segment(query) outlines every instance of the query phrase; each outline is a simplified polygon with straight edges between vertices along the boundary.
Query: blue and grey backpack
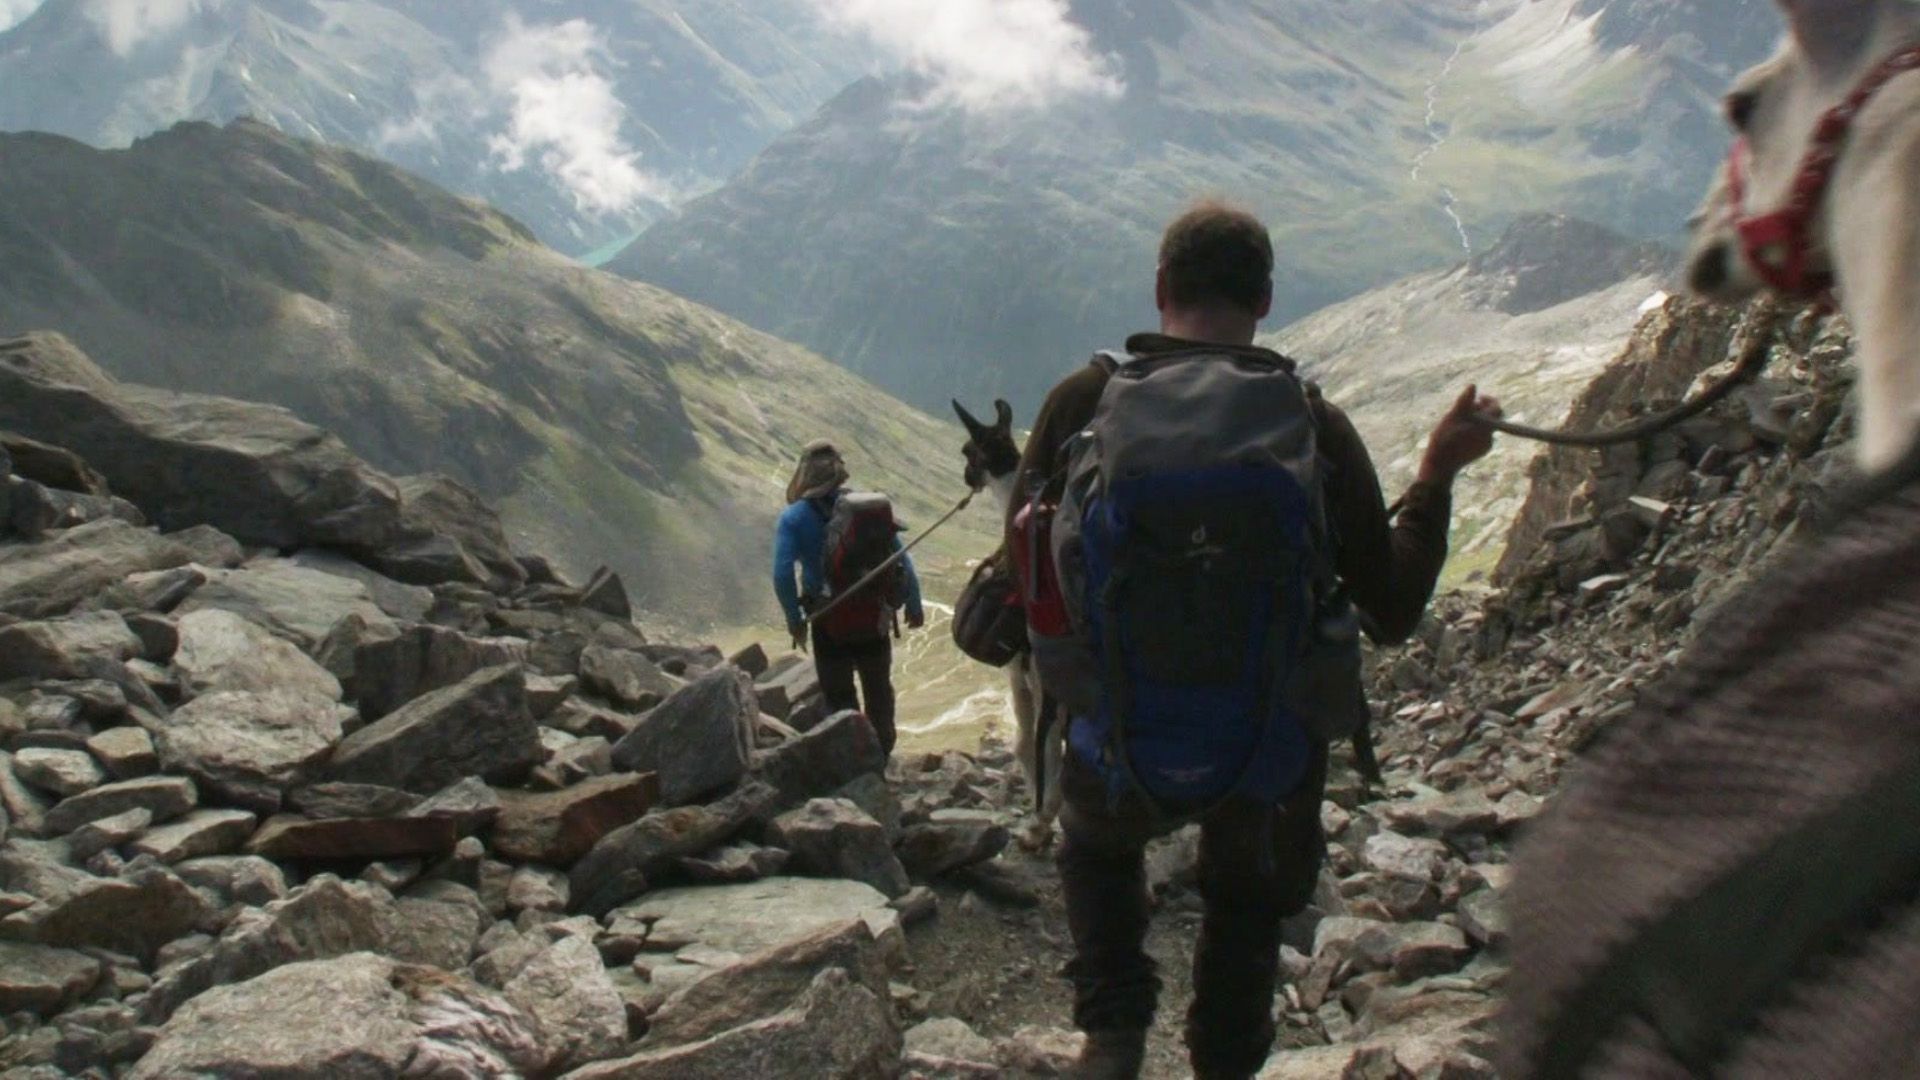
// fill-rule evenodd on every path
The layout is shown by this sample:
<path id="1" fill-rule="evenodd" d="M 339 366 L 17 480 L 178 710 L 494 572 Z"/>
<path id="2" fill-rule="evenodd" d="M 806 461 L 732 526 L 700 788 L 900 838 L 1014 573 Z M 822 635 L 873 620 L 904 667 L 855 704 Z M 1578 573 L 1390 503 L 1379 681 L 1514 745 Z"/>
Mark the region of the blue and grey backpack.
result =
<path id="1" fill-rule="evenodd" d="M 1094 361 L 1111 373 L 1092 423 L 1069 444 L 1065 492 L 1052 528 L 1053 555 L 1074 630 L 1068 637 L 1034 642 L 1043 682 L 1074 716 L 1069 745 L 1104 777 L 1114 795 L 1136 788 L 1168 817 L 1192 817 L 1235 795 L 1277 802 L 1293 792 L 1305 775 L 1315 742 L 1347 737 L 1364 721 L 1357 619 L 1334 574 L 1313 398 L 1288 361 L 1215 350 L 1195 350 L 1140 358 L 1105 352 Z"/>

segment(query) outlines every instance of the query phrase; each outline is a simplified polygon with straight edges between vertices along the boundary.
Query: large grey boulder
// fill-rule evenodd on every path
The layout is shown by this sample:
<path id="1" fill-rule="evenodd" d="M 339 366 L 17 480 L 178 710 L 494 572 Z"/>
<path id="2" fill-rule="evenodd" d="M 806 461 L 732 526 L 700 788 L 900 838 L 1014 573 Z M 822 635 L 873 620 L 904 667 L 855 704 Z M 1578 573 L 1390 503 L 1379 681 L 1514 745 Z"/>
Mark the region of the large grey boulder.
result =
<path id="1" fill-rule="evenodd" d="M 78 951 L 28 943 L 0 941 L 0 1009 L 9 1015 L 27 1011 L 49 1015 L 70 1004 L 97 984 L 105 971 L 105 965 L 98 959 Z"/>
<path id="2" fill-rule="evenodd" d="M 891 899 L 904 895 L 911 887 L 908 875 L 889 842 L 885 829 L 850 800 L 821 798 L 776 818 L 768 828 L 768 840 L 791 853 L 790 869 L 800 875 L 842 878 L 868 884 Z"/>
<path id="3" fill-rule="evenodd" d="M 211 609 L 229 611 L 262 626 L 310 651 L 315 650 L 343 620 L 356 616 L 372 628 L 393 622 L 373 600 L 366 586 L 352 579 L 304 567 L 287 560 L 270 559 L 253 562 L 237 569 L 217 572 L 177 609 L 181 614 Z"/>
<path id="4" fill-rule="evenodd" d="M 622 769 L 659 775 L 662 802 L 670 807 L 692 803 L 737 784 L 747 771 L 751 749 L 751 731 L 759 710 L 748 678 L 733 668 L 723 668 L 704 676 L 678 690 L 641 719 L 614 747 L 614 763 Z"/>
<path id="5" fill-rule="evenodd" d="M 384 889 L 361 883 L 347 883 L 332 875 L 322 875 L 285 897 L 261 908 L 245 908 L 211 947 L 164 973 L 143 1004 L 144 1016 L 155 1023 L 166 1018 L 180 1005 L 215 986 L 242 982 L 287 964 L 336 957 L 362 951 L 390 953 L 403 930 L 394 901 Z"/>
<path id="6" fill-rule="evenodd" d="M 116 879 L 98 878 L 0 920 L 0 936 L 72 948 L 101 948 L 147 958 L 166 945 L 207 922 L 213 914 L 205 901 L 194 889 L 165 868 L 151 866 Z"/>
<path id="7" fill-rule="evenodd" d="M 268 814 L 279 809 L 285 792 L 310 780 L 344 737 L 344 724 L 353 712 L 325 697 L 299 692 L 221 692 L 200 696 L 173 712 L 157 729 L 156 744 L 162 766 L 168 771 L 186 775 L 231 803 Z"/>
<path id="8" fill-rule="evenodd" d="M 470 963 L 480 938 L 492 921 L 483 903 L 473 890 L 452 881 L 432 881 L 419 886 L 396 901 L 399 924 L 404 930 L 394 942 L 393 955 L 398 959 L 451 971 L 460 971 Z"/>
<path id="9" fill-rule="evenodd" d="M 834 793 L 861 776 L 884 770 L 887 757 L 870 722 L 860 713 L 848 711 L 832 716 L 810 731 L 754 756 L 751 774 L 779 791 L 784 809 Z"/>
<path id="10" fill-rule="evenodd" d="M 504 988 L 505 998 L 536 1019 L 551 1068 L 563 1069 L 614 1056 L 625 1049 L 628 1034 L 625 1005 L 593 943 L 584 937 L 568 936 L 531 959 Z"/>
<path id="11" fill-rule="evenodd" d="M 342 695 L 340 683 L 334 676 L 295 646 L 232 611 L 213 608 L 191 611 L 177 621 L 178 643 L 172 659 L 183 690 L 189 697 L 226 691 L 257 693 L 277 692 L 318 698 L 337 703 Z"/>
<path id="12" fill-rule="evenodd" d="M 570 871 L 570 893 L 576 910 L 598 916 L 647 891 L 655 880 L 678 871 L 680 860 L 720 847 L 777 807 L 778 793 L 763 784 L 748 784 L 716 804 L 658 810 L 604 836 Z"/>
<path id="13" fill-rule="evenodd" d="M 193 561 L 191 552 L 148 529 L 139 528 L 119 520 L 103 520 L 55 533 L 40 543 L 0 545 L 0 614 L 29 618 L 43 618 L 67 613 L 81 602 L 93 598 L 133 574 L 175 568 Z"/>
<path id="14" fill-rule="evenodd" d="M 958 821 L 954 822 L 933 822 L 905 827 L 896 846 L 896 852 L 910 874 L 917 880 L 929 880 L 960 869 L 982 863 L 997 857 L 1008 845 L 1012 836 L 1004 826 L 988 821 Z"/>
<path id="15" fill-rule="evenodd" d="M 98 676 L 105 666 L 118 664 L 141 654 L 144 646 L 119 614 L 111 612 L 92 612 L 64 618 L 0 627 L 0 680 L 21 678 L 42 679 L 84 679 Z"/>
<path id="16" fill-rule="evenodd" d="M 437 625 L 411 626 L 392 638 L 372 640 L 356 648 L 352 665 L 359 709 L 368 720 L 378 719 L 424 694 L 458 683 L 485 668 L 528 661 L 530 643 L 518 639 L 474 638 Z"/>
<path id="17" fill-rule="evenodd" d="M 0 430 L 0 459 L 6 467 L 0 469 L 0 479 L 9 475 L 67 492 L 97 497 L 110 495 L 110 489 L 105 479 L 80 456 L 62 447 L 28 438 L 12 431 Z"/>
<path id="18" fill-rule="evenodd" d="M 324 549 L 308 549 L 292 554 L 291 559 L 296 566 L 350 579 L 363 586 L 374 603 L 389 616 L 404 623 L 417 623 L 425 620 L 435 603 L 435 596 L 430 588 L 397 581 L 358 561 Z"/>
<path id="19" fill-rule="evenodd" d="M 351 454 L 339 440 L 281 408 L 215 397 L 174 393 L 117 383 L 61 335 L 38 334 L 0 344 L 0 426 L 60 445 L 84 448 L 90 463 L 104 475 L 115 492 L 135 503 L 165 530 L 210 523 L 247 544 L 285 548 L 320 545 L 375 551 L 396 541 L 401 531 L 399 494 L 393 483 Z"/>
<path id="20" fill-rule="evenodd" d="M 679 684 L 645 656 L 633 650 L 602 645 L 587 645 L 580 653 L 578 674 L 585 689 L 621 707 L 637 710 L 651 709 L 679 688 Z"/>
<path id="21" fill-rule="evenodd" d="M 537 725 L 528 708 L 524 670 L 516 664 L 482 670 L 461 682 L 422 697 L 348 737 L 335 752 L 330 773 L 335 780 L 392 787 L 423 794 L 434 792 L 468 776 L 480 776 L 492 782 L 517 780 L 544 758 Z"/>
<path id="22" fill-rule="evenodd" d="M 13 759 L 14 769 L 20 779 L 41 790 L 60 797 L 76 795 L 106 783 L 105 772 L 86 751 L 31 748 L 17 750 Z"/>
<path id="23" fill-rule="evenodd" d="M 129 1075 L 137 1080 L 189 1077 L 327 1077 L 342 1080 L 387 1080 L 402 1077 L 465 1077 L 535 1075 L 543 1064 L 535 1021 L 494 992 L 436 969 L 407 965 L 365 952 L 289 965 L 239 984 L 212 990 L 181 1009 L 161 1030 L 154 1046 Z"/>
<path id="24" fill-rule="evenodd" d="M 401 539 L 368 557 L 372 565 L 394 579 L 419 585 L 464 582 L 504 590 L 525 582 L 526 571 L 512 553 L 500 518 L 476 493 L 446 476 L 427 474 L 400 478 L 394 482 L 401 499 Z"/>
<path id="25" fill-rule="evenodd" d="M 699 1042 L 643 1053 L 629 1058 L 592 1065 L 569 1074 L 567 1080 L 736 1080 L 745 1076 L 763 1080 L 815 1080 L 820 1077 L 879 1078 L 897 1074 L 902 1040 L 889 1002 L 853 980 L 846 971 L 836 968 L 821 973 L 789 1010 Z"/>
<path id="26" fill-rule="evenodd" d="M 777 1013 L 802 994 L 822 970 L 844 968 L 856 982 L 883 997 L 889 994 L 889 969 L 884 947 L 865 920 L 853 918 L 822 928 L 722 968 L 674 993 L 649 1019 L 648 1046 L 667 1046 L 697 1041 Z"/>

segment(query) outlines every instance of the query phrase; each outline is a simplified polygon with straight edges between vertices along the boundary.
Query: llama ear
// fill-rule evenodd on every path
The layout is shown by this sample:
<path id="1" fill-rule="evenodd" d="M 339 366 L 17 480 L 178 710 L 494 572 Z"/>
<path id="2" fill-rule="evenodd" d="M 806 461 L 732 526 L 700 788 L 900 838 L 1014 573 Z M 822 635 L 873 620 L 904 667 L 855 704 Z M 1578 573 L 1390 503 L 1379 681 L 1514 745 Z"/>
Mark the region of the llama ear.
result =
<path id="1" fill-rule="evenodd" d="M 1005 399 L 996 399 L 995 404 L 997 419 L 996 428 L 1001 431 L 1011 433 L 1013 421 L 1013 411 L 1011 406 Z"/>
<path id="2" fill-rule="evenodd" d="M 1864 45 L 1869 34 L 1865 32 L 1889 3 L 1904 3 L 1908 0 L 1778 0 L 1778 4 L 1790 25 L 1794 38 L 1804 51 L 1817 62 L 1839 59 L 1851 60 L 1854 52 Z"/>
<path id="3" fill-rule="evenodd" d="M 953 399 L 952 406 L 961 423 L 977 444 L 983 441 L 983 437 L 989 430 L 986 426 L 957 401 Z"/>

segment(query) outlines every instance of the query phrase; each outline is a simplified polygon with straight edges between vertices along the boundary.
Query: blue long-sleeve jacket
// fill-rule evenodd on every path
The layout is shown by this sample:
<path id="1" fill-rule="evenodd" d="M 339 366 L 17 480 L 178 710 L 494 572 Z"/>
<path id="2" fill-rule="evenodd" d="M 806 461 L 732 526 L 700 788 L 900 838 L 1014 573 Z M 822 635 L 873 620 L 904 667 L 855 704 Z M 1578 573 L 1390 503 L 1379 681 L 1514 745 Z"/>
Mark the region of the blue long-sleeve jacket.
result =
<path id="1" fill-rule="evenodd" d="M 830 515 L 830 501 L 808 499 L 790 505 L 779 519 L 774 546 L 773 579 L 775 592 L 790 627 L 805 618 L 800 603 L 801 595 L 823 597 L 827 593 L 824 568 L 826 530 Z M 917 622 L 923 617 L 921 587 L 912 561 L 910 555 L 903 560 L 907 586 L 907 615 Z M 794 572 L 797 563 L 800 577 L 797 588 Z M 893 545 L 897 551 L 901 542 L 896 538 Z"/>

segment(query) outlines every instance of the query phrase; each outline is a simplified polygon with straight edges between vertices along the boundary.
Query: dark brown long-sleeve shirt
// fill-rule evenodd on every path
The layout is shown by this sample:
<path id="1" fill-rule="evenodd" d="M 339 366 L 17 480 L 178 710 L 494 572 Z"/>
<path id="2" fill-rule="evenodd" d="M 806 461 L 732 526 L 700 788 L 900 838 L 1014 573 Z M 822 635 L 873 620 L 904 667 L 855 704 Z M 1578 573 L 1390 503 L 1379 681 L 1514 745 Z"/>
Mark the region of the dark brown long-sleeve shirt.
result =
<path id="1" fill-rule="evenodd" d="M 1405 641 L 1418 625 L 1447 558 L 1452 496 L 1450 485 L 1418 480 L 1407 491 L 1398 520 L 1390 521 L 1372 458 L 1347 415 L 1316 396 L 1320 449 L 1328 468 L 1326 502 L 1336 545 L 1336 569 L 1357 607 L 1369 617 L 1374 638 L 1385 645 Z M 1021 463 L 1016 491 L 1027 492 L 1032 477 L 1054 477 L 1049 495 L 1057 496 L 1064 479 L 1058 477 L 1065 443 L 1091 423 L 1108 378 L 1106 370 L 1090 364 L 1055 386 L 1038 414 Z M 1139 334 L 1127 341 L 1128 351 L 1138 356 L 1203 348 L 1283 360 L 1275 352 L 1250 346 L 1237 348 L 1183 340 L 1159 334 Z"/>

